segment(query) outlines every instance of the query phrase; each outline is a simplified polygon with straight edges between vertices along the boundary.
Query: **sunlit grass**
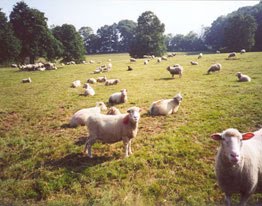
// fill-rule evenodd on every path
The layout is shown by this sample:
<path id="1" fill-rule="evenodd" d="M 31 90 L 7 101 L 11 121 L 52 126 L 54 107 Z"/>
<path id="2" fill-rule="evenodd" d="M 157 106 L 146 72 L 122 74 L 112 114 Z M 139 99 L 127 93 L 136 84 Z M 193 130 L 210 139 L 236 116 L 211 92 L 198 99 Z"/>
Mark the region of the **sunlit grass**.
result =
<path id="1" fill-rule="evenodd" d="M 31 205 L 35 204 L 42 205 L 218 205 L 223 203 L 223 195 L 216 183 L 214 171 L 214 159 L 218 144 L 210 139 L 210 134 L 221 131 L 229 127 L 237 128 L 241 131 L 252 131 L 262 126 L 262 99 L 261 95 L 262 83 L 262 53 L 247 53 L 239 56 L 237 60 L 226 60 L 228 54 L 204 54 L 202 59 L 197 60 L 197 55 L 191 55 L 181 54 L 160 63 L 152 59 L 148 65 L 143 65 L 143 59 L 139 60 L 135 63 L 130 63 L 128 54 L 98 55 L 86 56 L 87 62 L 91 59 L 101 63 L 65 66 L 55 71 L 35 72 L 20 72 L 15 69 L 7 68 L 0 68 L 0 205 Z M 93 149 L 94 159 L 82 155 L 87 130 L 84 126 L 74 129 L 64 127 L 68 122 L 73 113 L 82 108 L 94 106 L 97 101 L 107 102 L 109 95 L 124 88 L 128 89 L 128 102 L 117 107 L 123 112 L 135 105 L 142 108 L 142 117 L 140 122 L 138 135 L 133 141 L 133 147 L 134 153 L 131 157 L 124 159 L 122 142 L 111 145 L 95 144 Z M 88 78 L 93 77 L 103 76 L 104 74 L 90 74 L 95 68 L 107 62 L 109 58 L 112 62 L 113 70 L 105 74 L 108 78 L 118 78 L 122 81 L 117 85 L 107 87 L 100 83 L 92 85 L 96 92 L 96 96 L 90 97 L 80 96 L 85 92 L 83 88 L 70 88 L 71 82 L 78 79 L 84 83 Z M 157 99 L 174 97 L 180 91 L 184 99 L 177 114 L 165 117 L 150 117 L 147 112 L 151 103 Z M 180 80 L 176 75 L 174 80 L 165 68 L 177 63 L 181 64 L 184 68 L 184 74 Z M 253 80 L 248 83 L 238 83 L 235 74 L 239 71 L 249 75 Z M 209 66 L 216 62 L 222 64 L 222 70 L 217 73 L 206 75 Z M 262 201 L 261 195 L 254 195 L 250 201 L 255 204 Z M 20 84 L 21 79 L 29 77 L 34 81 L 30 84 Z M 199 65 L 191 66 L 190 61 L 198 61 Z M 134 71 L 127 71 L 127 65 L 133 66 Z"/>

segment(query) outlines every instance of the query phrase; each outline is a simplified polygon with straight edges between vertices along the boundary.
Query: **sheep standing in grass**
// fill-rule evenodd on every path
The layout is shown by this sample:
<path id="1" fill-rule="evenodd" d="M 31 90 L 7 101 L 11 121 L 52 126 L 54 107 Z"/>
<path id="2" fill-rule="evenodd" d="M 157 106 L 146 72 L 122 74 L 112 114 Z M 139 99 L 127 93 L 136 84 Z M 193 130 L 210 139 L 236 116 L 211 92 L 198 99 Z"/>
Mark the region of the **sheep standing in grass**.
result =
<path id="1" fill-rule="evenodd" d="M 87 125 L 89 131 L 89 135 L 85 144 L 84 153 L 88 151 L 88 155 L 90 158 L 92 157 L 91 148 L 94 143 L 98 140 L 102 141 L 104 143 L 112 144 L 123 140 L 125 151 L 125 158 L 132 154 L 131 145 L 131 140 L 136 137 L 138 130 L 138 125 L 140 117 L 140 108 L 136 107 L 132 107 L 127 110 L 127 114 L 113 115 L 105 115 L 101 114 L 93 115 L 88 118 Z"/>
<path id="2" fill-rule="evenodd" d="M 24 83 L 31 83 L 32 81 L 30 77 L 25 79 L 24 80 L 23 78 L 21 82 Z"/>
<path id="3" fill-rule="evenodd" d="M 211 65 L 207 72 L 207 74 L 211 74 L 209 73 L 212 72 L 220 71 L 222 67 L 222 65 L 218 63 Z"/>
<path id="4" fill-rule="evenodd" d="M 182 77 L 183 69 L 183 67 L 177 64 L 175 65 L 172 67 L 173 66 L 169 66 L 167 67 L 167 71 L 169 71 L 172 76 L 173 79 L 174 77 L 174 75 L 179 75 L 180 79 Z"/>
<path id="5" fill-rule="evenodd" d="M 226 130 L 221 133 L 216 133 L 211 136 L 215 140 L 220 141 L 220 147 L 217 154 L 215 164 L 215 169 L 218 183 L 220 187 L 225 194 L 226 205 L 231 205 L 231 194 L 240 194 L 240 205 L 246 205 L 247 202 L 252 193 L 257 192 L 262 192 L 262 129 L 253 133 L 244 133 L 242 134 L 236 129 L 231 128 Z"/>
<path id="6" fill-rule="evenodd" d="M 127 90 L 125 89 L 123 89 L 119 92 L 113 93 L 109 98 L 109 103 L 112 104 L 116 104 L 125 103 L 127 100 Z"/>
<path id="7" fill-rule="evenodd" d="M 150 115 L 156 116 L 157 115 L 167 115 L 172 114 L 178 111 L 180 104 L 182 100 L 182 97 L 180 93 L 179 93 L 172 99 L 164 99 L 153 102 L 151 106 L 150 107 L 149 111 Z"/>
<path id="8" fill-rule="evenodd" d="M 93 88 L 87 83 L 85 85 L 86 88 L 84 94 L 86 96 L 94 96 L 95 94 L 95 92 Z"/>
<path id="9" fill-rule="evenodd" d="M 107 81 L 106 79 L 105 86 L 115 85 L 119 83 L 121 81 L 118 79 L 108 79 Z"/>
<path id="10" fill-rule="evenodd" d="M 235 57 L 236 57 L 236 52 L 231 52 L 233 53 L 229 53 L 228 58 Z"/>
<path id="11" fill-rule="evenodd" d="M 240 72 L 237 72 L 236 76 L 238 77 L 240 83 L 241 82 L 250 82 L 251 80 L 251 78 L 249 76 L 245 75 Z"/>
<path id="12" fill-rule="evenodd" d="M 117 115 L 121 114 L 120 110 L 115 107 L 110 107 L 107 113 L 107 115 Z"/>

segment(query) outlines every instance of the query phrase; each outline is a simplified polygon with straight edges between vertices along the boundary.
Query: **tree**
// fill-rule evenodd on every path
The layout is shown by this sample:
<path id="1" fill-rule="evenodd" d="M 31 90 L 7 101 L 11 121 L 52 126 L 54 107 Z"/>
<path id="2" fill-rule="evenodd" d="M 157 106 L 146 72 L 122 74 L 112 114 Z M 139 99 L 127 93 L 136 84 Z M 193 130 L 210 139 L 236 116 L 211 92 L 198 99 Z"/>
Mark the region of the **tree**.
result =
<path id="1" fill-rule="evenodd" d="M 131 20 L 122 20 L 118 22 L 117 28 L 120 34 L 119 47 L 119 52 L 129 52 L 130 48 L 131 45 L 134 40 L 136 28 L 138 24 Z"/>
<path id="2" fill-rule="evenodd" d="M 225 40 L 224 38 L 225 45 L 228 51 L 238 51 L 244 48 L 247 50 L 251 50 L 251 49 L 255 44 L 255 34 L 257 27 L 256 20 L 250 15 L 246 15 L 238 14 L 231 17 L 229 17 L 227 27 L 225 27 L 224 36 Z"/>
<path id="3" fill-rule="evenodd" d="M 63 24 L 61 27 L 59 26 L 54 27 L 52 30 L 53 34 L 63 45 L 64 51 L 62 55 L 63 59 L 64 62 L 71 61 L 73 61 L 80 62 L 84 60 L 85 49 L 84 47 L 83 40 L 80 35 L 76 30 L 74 26 L 72 25 L 67 24 Z"/>
<path id="4" fill-rule="evenodd" d="M 14 33 L 9 22 L 8 22 L 6 17 L 4 13 L 3 13 L 0 8 L 0 63 L 10 62 L 16 60 L 19 55 L 21 50 L 21 46 L 20 42 L 14 35 Z"/>
<path id="5" fill-rule="evenodd" d="M 84 43 L 85 48 L 87 53 L 94 53 L 96 52 L 92 52 L 91 44 L 91 40 L 92 41 L 94 40 L 93 36 L 94 38 L 94 33 L 92 28 L 90 27 L 89 27 L 85 26 L 87 27 L 82 27 L 78 30 L 80 31 L 78 31 L 82 38 Z"/>
<path id="6" fill-rule="evenodd" d="M 138 19 L 138 24 L 135 35 L 135 38 L 132 44 L 130 51 L 130 55 L 133 57 L 142 57 L 145 55 L 149 55 L 162 56 L 166 51 L 166 47 L 164 41 L 165 37 L 164 39 L 165 24 L 161 23 L 157 16 L 152 12 L 150 11 L 145 11 Z"/>
<path id="7" fill-rule="evenodd" d="M 47 17 L 46 19 L 43 13 L 36 9 L 32 9 L 27 6 L 24 2 L 18 2 L 14 7 L 10 15 L 10 22 L 13 26 L 16 37 L 20 39 L 22 47 L 20 55 L 21 62 L 27 57 L 31 58 L 30 59 L 30 63 L 34 63 L 35 59 L 38 57 L 57 56 L 54 54 L 50 55 L 47 50 L 50 46 L 59 47 L 59 43 L 53 38 L 51 33 L 47 26 Z M 55 52 L 59 50 L 54 49 Z M 51 43 L 48 45 L 45 43 Z"/>

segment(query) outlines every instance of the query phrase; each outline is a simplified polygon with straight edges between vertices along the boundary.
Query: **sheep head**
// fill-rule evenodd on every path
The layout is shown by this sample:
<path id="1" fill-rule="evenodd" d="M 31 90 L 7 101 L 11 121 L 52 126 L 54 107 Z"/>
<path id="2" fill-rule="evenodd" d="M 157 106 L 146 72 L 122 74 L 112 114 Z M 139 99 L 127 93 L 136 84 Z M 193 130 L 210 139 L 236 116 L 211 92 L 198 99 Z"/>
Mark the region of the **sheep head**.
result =
<path id="1" fill-rule="evenodd" d="M 124 124 L 125 123 L 127 124 L 128 122 L 126 123 L 126 121 L 131 121 L 129 122 L 135 123 L 135 124 L 139 122 L 140 117 L 140 113 L 141 109 L 138 107 L 132 107 L 127 110 L 128 116 L 128 120 L 124 120 Z"/>
<path id="2" fill-rule="evenodd" d="M 107 110 L 107 109 L 106 105 L 102 102 L 97 102 L 96 105 L 96 107 L 100 107 L 101 110 Z"/>
<path id="3" fill-rule="evenodd" d="M 174 95 L 174 99 L 173 97 L 174 101 L 176 101 L 178 103 L 180 103 L 181 102 L 183 98 L 180 92 L 175 96 Z"/>

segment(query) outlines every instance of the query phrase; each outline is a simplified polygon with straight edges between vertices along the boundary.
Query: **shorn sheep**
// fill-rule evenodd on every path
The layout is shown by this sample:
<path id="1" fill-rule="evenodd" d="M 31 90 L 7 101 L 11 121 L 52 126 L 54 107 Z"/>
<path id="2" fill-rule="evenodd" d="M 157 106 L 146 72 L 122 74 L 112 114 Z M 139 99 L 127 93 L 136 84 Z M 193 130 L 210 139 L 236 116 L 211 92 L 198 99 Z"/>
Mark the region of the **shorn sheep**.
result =
<path id="1" fill-rule="evenodd" d="M 153 102 L 149 110 L 149 114 L 154 116 L 161 115 L 167 115 L 172 114 L 178 111 L 180 104 L 182 100 L 182 96 L 179 92 L 174 98 L 170 99 L 164 99 Z"/>
<path id="2" fill-rule="evenodd" d="M 216 133 L 210 136 L 215 140 L 220 141 L 220 147 L 217 154 L 215 162 L 215 170 L 218 183 L 220 187 L 225 194 L 226 205 L 231 205 L 231 194 L 240 194 L 240 205 L 246 205 L 249 198 L 253 193 L 258 192 L 262 193 L 262 129 L 253 133 L 241 133 L 236 129 L 230 128 L 220 133 Z"/>
<path id="3" fill-rule="evenodd" d="M 118 104 L 125 103 L 127 100 L 127 90 L 125 89 L 123 89 L 119 92 L 113 93 L 109 98 L 109 103 L 112 104 Z"/>
<path id="4" fill-rule="evenodd" d="M 219 71 L 222 69 L 222 65 L 218 63 L 211 65 L 208 70 L 207 73 L 207 74 L 211 74 L 209 73 Z"/>
<path id="5" fill-rule="evenodd" d="M 104 115 L 102 114 L 92 115 L 88 118 L 87 125 L 89 133 L 84 150 L 86 154 L 88 150 L 88 155 L 90 158 L 92 157 L 91 148 L 94 143 L 98 140 L 102 141 L 104 143 L 112 144 L 123 140 L 125 151 L 125 158 L 132 154 L 131 145 L 131 140 L 136 137 L 138 130 L 138 125 L 140 117 L 140 108 L 136 107 L 132 107 L 127 110 L 127 114 L 113 115 Z"/>
<path id="6" fill-rule="evenodd" d="M 82 126 L 86 125 L 86 122 L 89 116 L 93 114 L 96 114 L 101 113 L 102 110 L 107 110 L 107 109 L 106 105 L 102 102 L 97 102 L 95 107 L 88 108 L 82 109 L 76 112 L 72 117 L 70 121 L 70 127 L 76 127 L 80 125 Z"/>
<path id="7" fill-rule="evenodd" d="M 169 71 L 172 76 L 173 79 L 174 77 L 174 75 L 179 75 L 180 79 L 182 77 L 183 69 L 183 67 L 177 64 L 175 65 L 172 67 L 173 66 L 169 66 L 167 67 L 167 71 Z"/>
<path id="8" fill-rule="evenodd" d="M 107 113 L 105 114 L 110 115 L 116 115 L 121 114 L 120 110 L 118 108 L 114 107 L 110 107 Z"/>
<path id="9" fill-rule="evenodd" d="M 245 75 L 240 72 L 237 72 L 236 74 L 237 78 L 238 76 L 239 82 L 250 82 L 251 80 L 251 78 L 249 76 Z"/>

